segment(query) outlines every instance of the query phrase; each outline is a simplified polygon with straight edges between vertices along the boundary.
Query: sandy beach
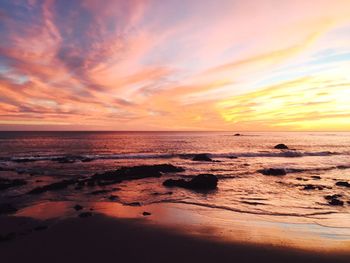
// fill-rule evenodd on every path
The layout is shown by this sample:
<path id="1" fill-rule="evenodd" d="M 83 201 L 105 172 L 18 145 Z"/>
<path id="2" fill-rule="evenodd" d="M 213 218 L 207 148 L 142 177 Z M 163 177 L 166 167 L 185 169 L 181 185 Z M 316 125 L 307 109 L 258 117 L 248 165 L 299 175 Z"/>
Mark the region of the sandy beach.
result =
<path id="1" fill-rule="evenodd" d="M 349 254 L 315 253 L 298 251 L 293 249 L 222 242 L 190 236 L 163 228 L 147 226 L 137 220 L 118 219 L 99 215 L 87 218 L 73 218 L 64 220 L 46 230 L 37 231 L 27 236 L 20 237 L 15 240 L 0 244 L 0 250 L 2 262 L 16 263 L 21 262 L 144 262 L 292 262 L 348 262 Z"/>
<path id="2" fill-rule="evenodd" d="M 251 233 L 247 232 L 247 236 L 237 236 L 236 240 L 223 233 L 219 236 L 216 230 L 207 225 L 202 225 L 200 220 L 194 216 L 191 222 L 184 222 L 181 226 L 174 221 L 161 223 L 166 217 L 159 217 L 156 213 L 162 211 L 159 206 L 147 207 L 126 207 L 119 204 L 101 204 L 91 205 L 93 211 L 88 210 L 84 212 L 74 210 L 71 203 L 48 203 L 25 209 L 14 215 L 0 217 L 0 233 L 11 232 L 16 234 L 9 235 L 9 240 L 1 240 L 0 245 L 0 251 L 2 262 L 16 263 L 23 262 L 167 262 L 344 262 L 348 262 L 350 251 L 335 250 L 330 247 L 322 250 L 315 250 L 306 244 L 304 249 L 297 248 L 289 245 L 286 241 L 289 236 L 281 237 L 280 243 L 268 244 L 268 235 L 264 232 L 262 223 L 260 229 L 265 236 L 265 244 L 251 238 Z M 237 225 L 233 225 L 234 233 L 246 230 L 244 224 L 240 230 Z M 146 209 L 151 214 L 146 216 L 141 213 Z M 249 232 L 258 232 L 260 228 L 256 227 Z M 233 229 L 220 229 L 229 232 Z M 304 237 L 304 243 L 308 241 Z"/>

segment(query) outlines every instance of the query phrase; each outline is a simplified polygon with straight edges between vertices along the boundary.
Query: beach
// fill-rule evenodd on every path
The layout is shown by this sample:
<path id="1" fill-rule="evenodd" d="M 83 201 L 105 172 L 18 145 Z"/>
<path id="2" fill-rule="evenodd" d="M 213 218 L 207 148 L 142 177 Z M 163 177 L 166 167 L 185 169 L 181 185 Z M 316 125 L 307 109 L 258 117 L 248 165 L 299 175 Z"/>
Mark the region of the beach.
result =
<path id="1" fill-rule="evenodd" d="M 187 228 L 189 225 L 184 224 L 180 227 L 171 227 L 165 223 L 151 223 L 140 217 L 126 218 L 112 216 L 96 212 L 91 216 L 86 217 L 72 216 L 62 219 L 47 218 L 43 220 L 25 217 L 0 217 L 1 229 L 27 229 L 12 240 L 0 243 L 0 249 L 2 262 L 108 262 L 112 261 L 125 262 L 250 262 L 348 262 L 349 251 L 333 251 L 328 249 L 321 251 L 315 251 L 311 249 L 300 250 L 283 243 L 283 236 L 280 245 L 273 244 L 252 243 L 247 240 L 236 241 L 232 240 L 215 238 L 214 232 L 202 226 L 202 230 L 195 233 Z M 33 231 L 28 231 L 31 227 Z"/>

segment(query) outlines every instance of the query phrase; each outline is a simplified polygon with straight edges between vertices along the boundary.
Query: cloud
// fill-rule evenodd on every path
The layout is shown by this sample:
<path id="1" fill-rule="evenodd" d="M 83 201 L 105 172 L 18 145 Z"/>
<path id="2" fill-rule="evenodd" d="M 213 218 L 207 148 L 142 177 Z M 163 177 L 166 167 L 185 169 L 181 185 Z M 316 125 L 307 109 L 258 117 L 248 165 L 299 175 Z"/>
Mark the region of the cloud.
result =
<path id="1" fill-rule="evenodd" d="M 65 129 L 155 129 L 217 130 L 224 129 L 291 129 L 326 128 L 348 118 L 347 87 L 350 82 L 347 76 L 348 61 L 345 56 L 349 53 L 350 3 L 345 0 L 338 0 L 335 5 L 326 0 L 304 1 L 275 1 L 271 0 L 253 1 L 238 1 L 222 0 L 218 2 L 193 0 L 181 3 L 171 0 L 160 1 L 146 0 L 110 0 L 102 2 L 95 0 L 73 1 L 32 1 L 5 1 L 0 3 L 0 93 L 0 127 L 35 127 Z M 317 122 L 311 118 L 317 118 L 324 121 Z"/>

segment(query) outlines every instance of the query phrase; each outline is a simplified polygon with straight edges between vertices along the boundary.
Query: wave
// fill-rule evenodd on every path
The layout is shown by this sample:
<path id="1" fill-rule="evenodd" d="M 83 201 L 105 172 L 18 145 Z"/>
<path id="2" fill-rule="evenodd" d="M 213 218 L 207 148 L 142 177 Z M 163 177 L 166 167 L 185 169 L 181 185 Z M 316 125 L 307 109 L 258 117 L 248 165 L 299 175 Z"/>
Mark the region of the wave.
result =
<path id="1" fill-rule="evenodd" d="M 182 154 L 174 153 L 127 153 L 123 154 L 92 154 L 70 155 L 42 155 L 24 156 L 4 157 L 0 157 L 0 161 L 23 162 L 47 161 L 68 162 L 73 162 L 78 161 L 87 162 L 95 160 L 106 159 L 106 160 L 111 159 L 169 159 L 173 158 L 188 159 L 192 159 L 197 153 L 186 153 Z M 263 158 L 272 157 L 286 157 L 291 158 L 295 157 L 318 156 L 350 155 L 347 151 L 342 153 L 329 151 L 313 152 L 286 151 L 276 152 L 262 151 L 264 152 L 242 152 L 220 153 L 207 153 L 208 156 L 215 159 L 216 158 L 232 159 L 239 158 L 254 158 L 265 157 Z"/>
<path id="2" fill-rule="evenodd" d="M 313 172 L 320 172 L 334 170 L 339 169 L 341 170 L 350 169 L 350 165 L 340 165 L 336 166 L 321 167 L 309 168 L 287 168 L 285 169 L 287 173 L 296 173 Z"/>
<path id="3" fill-rule="evenodd" d="M 225 210 L 240 213 L 253 214 L 257 215 L 278 216 L 282 216 L 299 217 L 303 217 L 308 218 L 306 217 L 314 218 L 315 216 L 326 215 L 337 213 L 337 211 L 326 211 L 322 212 L 306 213 L 290 213 L 276 212 L 272 212 L 261 210 L 256 209 L 252 210 L 244 210 L 231 207 L 222 205 L 207 204 L 195 202 L 180 200 L 171 200 L 167 199 L 169 200 L 163 200 L 152 202 L 153 203 L 166 203 L 183 204 L 199 206 L 209 208 Z"/>

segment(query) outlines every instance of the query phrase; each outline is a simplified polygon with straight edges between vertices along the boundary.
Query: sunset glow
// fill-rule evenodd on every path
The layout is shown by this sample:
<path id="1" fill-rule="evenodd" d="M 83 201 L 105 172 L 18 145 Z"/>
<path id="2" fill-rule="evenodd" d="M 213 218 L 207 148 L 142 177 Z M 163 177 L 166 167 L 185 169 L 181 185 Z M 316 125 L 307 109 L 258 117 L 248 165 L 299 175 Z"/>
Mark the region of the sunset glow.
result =
<path id="1" fill-rule="evenodd" d="M 228 130 L 251 131 L 350 131 L 350 0 L 288 0 L 284 1 L 270 0 L 221 0 L 217 1 L 201 0 L 182 1 L 168 0 L 108 0 L 104 1 L 92 0 L 72 1 L 6 0 L 0 2 L 0 130 Z"/>

